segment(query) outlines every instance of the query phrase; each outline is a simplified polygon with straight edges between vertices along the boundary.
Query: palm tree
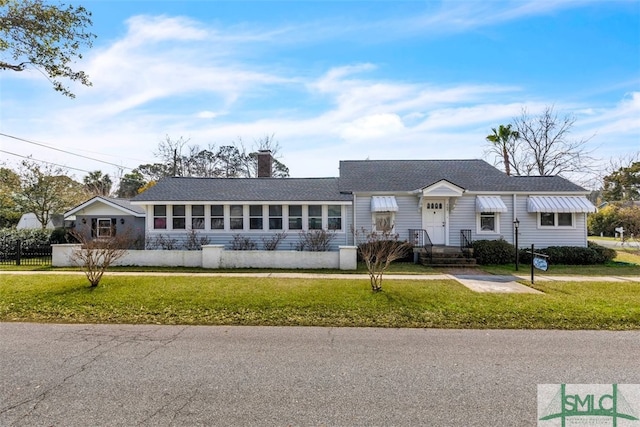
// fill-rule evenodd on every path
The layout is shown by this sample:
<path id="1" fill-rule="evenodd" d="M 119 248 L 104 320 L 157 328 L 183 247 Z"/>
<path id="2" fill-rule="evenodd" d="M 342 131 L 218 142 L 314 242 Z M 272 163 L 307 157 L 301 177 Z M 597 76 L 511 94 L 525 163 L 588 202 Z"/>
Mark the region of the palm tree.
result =
<path id="1" fill-rule="evenodd" d="M 83 182 L 86 190 L 90 193 L 94 195 L 101 196 L 107 196 L 111 193 L 112 181 L 108 174 L 104 174 L 98 170 L 89 173 L 88 175 L 84 177 Z"/>
<path id="2" fill-rule="evenodd" d="M 519 139 L 519 133 L 515 130 L 511 130 L 511 124 L 506 126 L 500 125 L 498 129 L 492 128 L 492 133 L 485 138 L 494 145 L 499 152 L 501 152 L 503 158 L 506 175 L 511 175 L 509 152 L 509 145 L 512 144 Z"/>

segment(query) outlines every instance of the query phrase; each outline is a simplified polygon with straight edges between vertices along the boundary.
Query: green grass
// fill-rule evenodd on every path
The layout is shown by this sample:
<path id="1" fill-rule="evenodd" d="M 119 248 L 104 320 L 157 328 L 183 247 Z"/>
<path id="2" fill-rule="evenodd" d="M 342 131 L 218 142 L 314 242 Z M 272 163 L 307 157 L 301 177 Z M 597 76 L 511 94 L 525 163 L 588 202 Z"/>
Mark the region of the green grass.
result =
<path id="1" fill-rule="evenodd" d="M 221 273 L 257 273 L 280 272 L 286 272 L 322 274 L 366 274 L 367 271 L 365 263 L 358 263 L 357 270 L 322 269 L 324 270 L 312 269 L 253 269 L 249 268 L 227 269 L 205 269 L 197 267 L 144 267 L 136 266 L 110 267 L 108 271 L 131 272 L 164 272 L 199 273 L 208 273 L 212 272 Z M 432 268 L 410 262 L 398 262 L 390 265 L 387 272 L 392 274 L 396 273 L 409 274 L 439 274 L 439 271 Z M 53 267 L 49 265 L 37 266 L 28 266 L 0 265 L 0 271 L 80 271 L 80 268 L 70 267 Z"/>
<path id="2" fill-rule="evenodd" d="M 78 275 L 4 275 L 0 284 L 0 321 L 60 322 L 69 323 L 189 324 L 208 325 L 278 325 L 455 328 L 506 328 L 609 329 L 613 330 L 640 329 L 640 283 L 581 283 L 541 282 L 535 286 L 546 295 L 500 294 L 482 294 L 473 292 L 454 281 L 384 281 L 382 293 L 371 293 L 368 280 L 241 278 L 217 277 L 176 277 L 106 276 L 98 288 L 89 288 L 85 278 Z"/>

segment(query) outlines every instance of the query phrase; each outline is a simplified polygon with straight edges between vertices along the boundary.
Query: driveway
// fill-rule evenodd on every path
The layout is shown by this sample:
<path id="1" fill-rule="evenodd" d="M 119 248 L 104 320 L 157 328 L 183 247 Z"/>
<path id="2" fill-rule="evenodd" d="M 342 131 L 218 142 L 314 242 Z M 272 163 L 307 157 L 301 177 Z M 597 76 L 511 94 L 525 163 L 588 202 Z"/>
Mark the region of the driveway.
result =
<path id="1" fill-rule="evenodd" d="M 555 383 L 640 383 L 640 370 L 637 363 L 640 352 L 640 332 L 480 330 L 448 330 L 332 328 L 220 327 L 96 325 L 57 325 L 0 323 L 0 425 L 5 426 L 106 426 L 183 426 L 187 425 L 238 426 L 385 426 L 515 426 L 536 425 L 536 384 Z"/>

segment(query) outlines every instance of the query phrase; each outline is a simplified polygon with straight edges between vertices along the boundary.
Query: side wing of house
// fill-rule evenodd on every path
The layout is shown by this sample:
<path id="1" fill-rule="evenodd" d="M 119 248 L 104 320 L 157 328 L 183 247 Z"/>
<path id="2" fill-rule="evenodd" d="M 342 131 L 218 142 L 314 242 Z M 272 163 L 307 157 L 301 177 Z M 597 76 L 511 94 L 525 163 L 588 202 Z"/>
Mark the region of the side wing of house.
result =
<path id="1" fill-rule="evenodd" d="M 277 250 L 300 250 L 302 233 L 324 230 L 331 236 L 330 246 L 333 251 L 339 246 L 348 244 L 348 232 L 351 228 L 352 205 L 343 201 L 328 201 L 324 202 L 312 201 L 230 201 L 220 200 L 193 202 L 189 201 L 169 203 L 156 202 L 152 204 L 143 205 L 146 212 L 146 240 L 148 249 L 194 249 L 204 244 L 224 245 L 228 250 L 237 245 L 246 248 L 255 244 L 255 249 L 264 249 L 277 238 L 281 238 Z"/>
<path id="2" fill-rule="evenodd" d="M 125 235 L 132 241 L 138 241 L 137 245 L 142 246 L 145 236 L 144 231 L 145 223 L 144 212 L 138 208 L 130 206 L 129 201 L 99 197 L 95 197 L 65 213 L 65 222 L 69 224 L 72 229 L 81 234 L 87 239 L 111 237 L 114 233 L 118 235 Z"/>
<path id="3" fill-rule="evenodd" d="M 349 243 L 353 215 L 351 195 L 339 193 L 335 178 L 307 178 L 167 178 L 135 198 L 133 203 L 146 211 L 145 233 L 148 249 L 196 249 L 204 244 L 224 245 L 227 249 L 238 248 L 266 249 L 279 238 L 278 250 L 300 250 L 305 236 L 323 230 L 330 238 L 329 246 L 332 251 Z"/>

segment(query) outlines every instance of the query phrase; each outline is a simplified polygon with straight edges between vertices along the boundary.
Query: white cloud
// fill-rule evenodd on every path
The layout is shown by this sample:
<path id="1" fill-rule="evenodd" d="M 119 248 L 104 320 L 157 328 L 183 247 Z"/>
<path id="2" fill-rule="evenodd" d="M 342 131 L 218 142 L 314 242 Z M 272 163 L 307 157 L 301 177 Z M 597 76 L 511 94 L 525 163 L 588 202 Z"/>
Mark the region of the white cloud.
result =
<path id="1" fill-rule="evenodd" d="M 196 117 L 203 119 L 212 119 L 217 117 L 221 114 L 211 111 L 201 111 L 196 114 Z"/>
<path id="2" fill-rule="evenodd" d="M 363 140 L 378 139 L 382 137 L 390 137 L 406 129 L 401 119 L 397 114 L 387 114 L 375 114 L 359 118 L 347 124 L 341 132 L 342 138 L 346 140 Z"/>

